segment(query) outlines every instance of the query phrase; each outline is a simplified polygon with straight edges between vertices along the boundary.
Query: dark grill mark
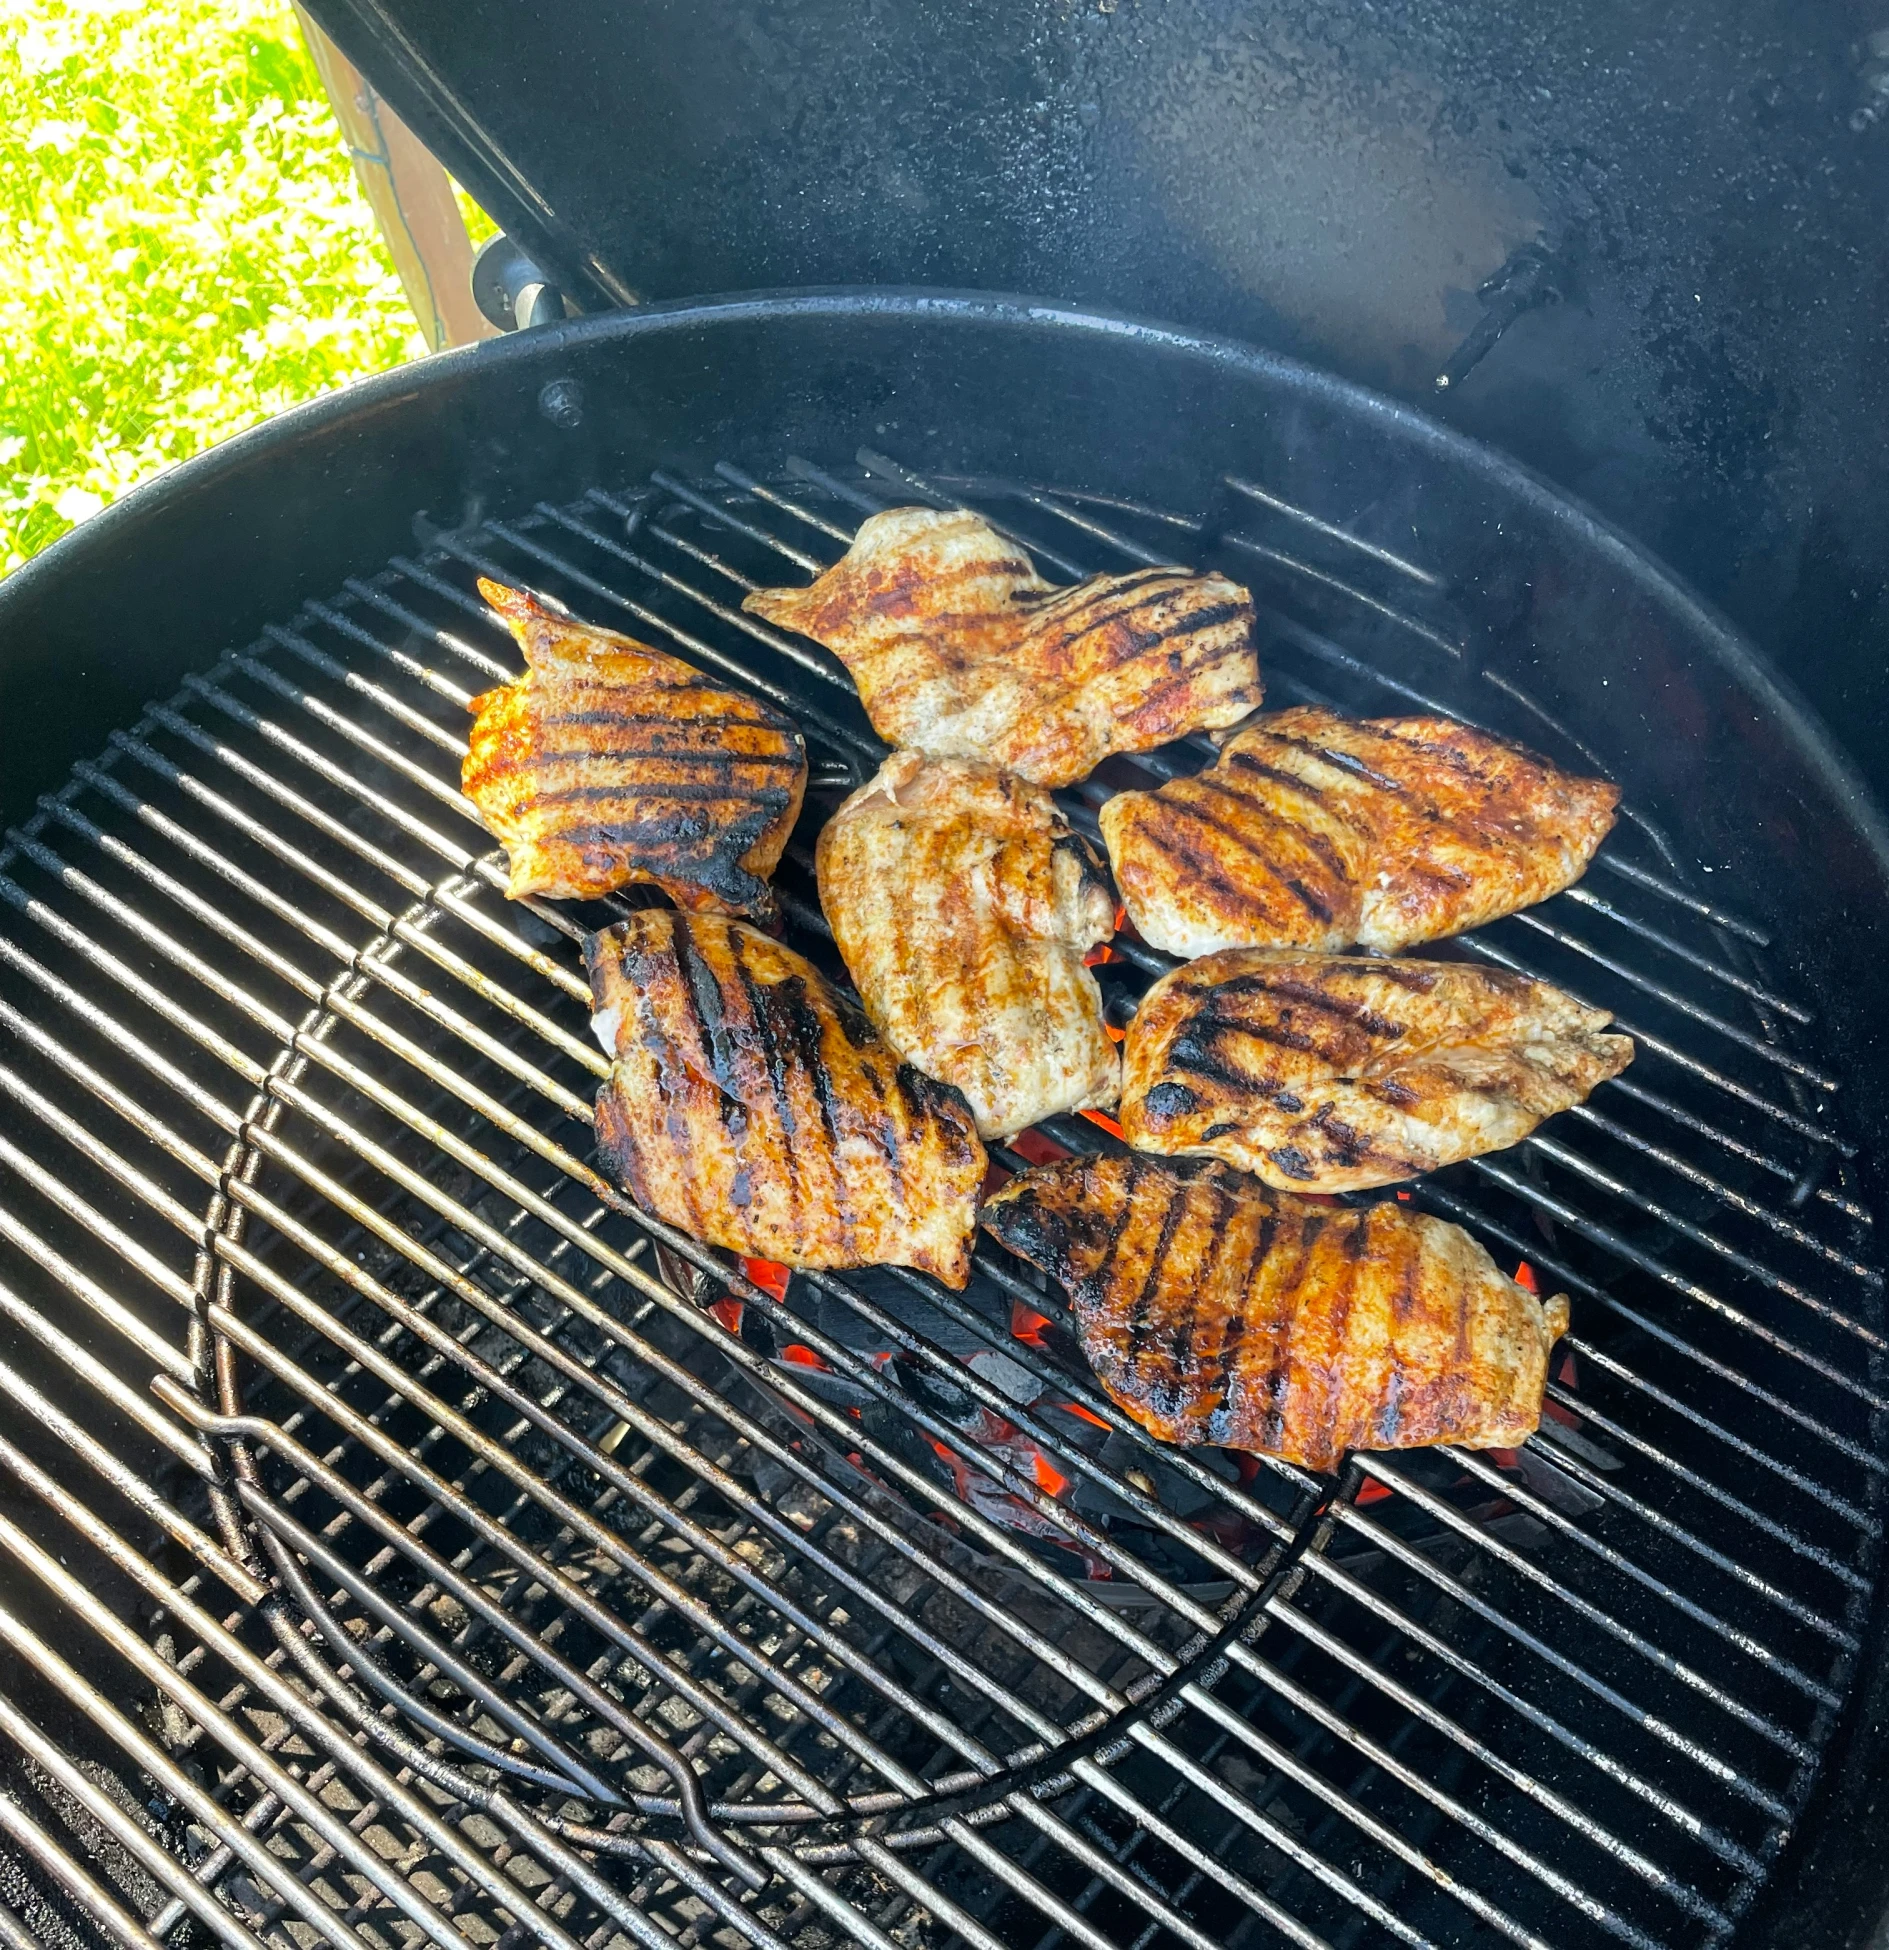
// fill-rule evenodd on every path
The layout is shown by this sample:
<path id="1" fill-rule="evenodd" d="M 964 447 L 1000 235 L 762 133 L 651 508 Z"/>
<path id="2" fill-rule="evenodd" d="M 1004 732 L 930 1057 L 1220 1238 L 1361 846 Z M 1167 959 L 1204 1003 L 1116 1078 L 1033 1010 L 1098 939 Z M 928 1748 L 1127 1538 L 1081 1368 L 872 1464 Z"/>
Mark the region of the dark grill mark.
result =
<path id="1" fill-rule="evenodd" d="M 1177 798 L 1163 800 L 1157 793 L 1157 803 L 1163 803 L 1171 818 L 1154 826 L 1155 844 L 1192 868 L 1194 889 L 1217 888 L 1238 903 L 1254 901 L 1260 890 L 1244 879 L 1237 878 L 1212 854 L 1202 856 L 1185 844 L 1173 830 L 1173 821 L 1196 825 L 1217 834 L 1278 888 L 1320 922 L 1329 925 L 1334 910 L 1321 899 L 1311 896 L 1301 883 L 1284 875 L 1265 851 L 1261 836 L 1243 831 L 1194 802 Z M 1214 790 L 1203 778 L 1190 782 Z M 1247 813 L 1252 809 L 1230 793 Z"/>
<path id="2" fill-rule="evenodd" d="M 671 924 L 672 951 L 676 976 L 690 1003 L 709 1056 L 711 1076 L 718 1086 L 731 1093 L 739 1080 L 736 1067 L 736 1053 L 750 1025 L 746 1022 L 729 1023 L 726 998 L 719 982 L 699 957 L 691 932 L 685 925 Z"/>
<path id="3" fill-rule="evenodd" d="M 1184 1342 L 1176 1335 L 1176 1358 L 1196 1380 L 1192 1419 L 1196 1429 L 1202 1429 L 1223 1404 L 1243 1327 L 1242 1291 L 1225 1287 L 1220 1266 L 1231 1234 L 1235 1205 L 1221 1184 L 1197 1187 L 1211 1197 L 1213 1210 L 1209 1228 L 1210 1246 L 1206 1262 L 1193 1286 Z M 1204 1387 L 1209 1363 L 1199 1333 L 1206 1301 L 1220 1303 L 1221 1328 L 1213 1381 Z"/>
<path id="4" fill-rule="evenodd" d="M 1311 912 L 1321 921 L 1328 924 L 1333 920 L 1335 911 L 1328 903 L 1314 893 L 1295 877 L 1281 874 L 1282 884 Z"/>
<path id="5" fill-rule="evenodd" d="M 1221 762 L 1226 769 L 1249 773 L 1272 782 L 1288 792 L 1304 796 L 1322 804 L 1327 796 L 1323 789 L 1307 780 L 1269 765 L 1247 750 L 1229 752 Z"/>
<path id="6" fill-rule="evenodd" d="M 1230 899 L 1240 899 L 1244 890 L 1224 872 L 1219 861 L 1211 852 L 1201 853 L 1178 832 L 1173 821 L 1162 821 L 1131 834 L 1128 841 L 1131 846 L 1138 843 L 1157 858 L 1164 855 L 1176 864 L 1190 885 L 1203 893 L 1213 890 Z M 1184 809 L 1172 805 L 1171 810 L 1180 814 Z"/>
<path id="7" fill-rule="evenodd" d="M 1167 1253 L 1184 1212 L 1186 1193 L 1176 1186 L 1168 1195 L 1157 1242 L 1141 1287 L 1128 1311 L 1125 1338 L 1125 1362 L 1132 1369 L 1139 1369 L 1150 1328 L 1149 1315 L 1164 1272 Z M 1131 1186 L 1128 1203 L 1133 1203 L 1133 1194 Z"/>
<path id="8" fill-rule="evenodd" d="M 1303 1054 L 1318 1053 L 1321 1047 L 1316 1038 L 1282 1023 L 1252 1019 L 1219 1017 L 1203 1012 L 1202 1024 L 1213 1032 L 1235 1031 L 1265 1043 Z M 1241 1087 L 1250 1085 L 1251 1079 L 1239 1073 L 1234 1073 Z"/>
<path id="9" fill-rule="evenodd" d="M 1439 979 L 1435 973 L 1424 966 L 1405 964 L 1389 958 L 1374 965 L 1374 972 L 1379 978 L 1416 993 L 1427 994 L 1434 990 Z M 1501 971 L 1488 971 L 1493 976 Z"/>
<path id="10" fill-rule="evenodd" d="M 1237 601 L 1224 601 L 1185 612 L 1169 626 L 1150 634 L 1136 633 L 1138 649 L 1152 648 L 1161 643 L 1205 633 L 1227 622 L 1244 621 L 1250 613 L 1246 605 Z M 1110 619 L 1119 622 L 1152 606 L 1154 602 L 1182 595 L 1180 588 L 1160 591 L 1151 601 L 1136 604 L 1133 609 Z"/>
<path id="11" fill-rule="evenodd" d="M 1268 734 L 1287 744 L 1337 768 L 1350 773 L 1382 791 L 1401 796 L 1407 792 L 1406 785 L 1394 778 L 1378 772 L 1363 760 L 1343 751 L 1321 745 L 1314 740 L 1295 736 L 1285 731 L 1273 730 Z"/>
<path id="12" fill-rule="evenodd" d="M 765 715 L 728 714 L 718 716 L 678 715 L 673 712 L 632 712 L 611 705 L 590 709 L 533 713 L 531 727 L 540 732 L 561 728 L 605 728 L 616 730 L 631 726 L 654 726 L 689 734 L 740 727 L 779 730 L 784 742 L 797 741 L 797 735 L 784 722 Z M 625 752 L 625 757 L 643 755 Z"/>
<path id="13" fill-rule="evenodd" d="M 1285 1399 L 1297 1329 L 1296 1309 L 1273 1336 L 1268 1352 L 1268 1365 L 1259 1396 L 1264 1405 L 1258 1419 L 1257 1439 L 1264 1448 L 1278 1449 L 1283 1435 Z M 1278 1285 L 1281 1292 L 1297 1292 L 1302 1284 L 1302 1270 L 1316 1222 L 1309 1214 L 1296 1219 L 1296 1264 L 1288 1271 L 1281 1268 Z"/>
<path id="14" fill-rule="evenodd" d="M 1405 1026 L 1370 1009 L 1363 1003 L 1336 998 L 1312 984 L 1257 972 L 1233 978 L 1219 986 L 1218 994 L 1266 994 L 1351 1023 L 1374 1037 L 1389 1040 L 1402 1038 Z M 1242 1019 L 1238 1026 L 1248 1026 Z"/>
<path id="15" fill-rule="evenodd" d="M 581 785 L 533 794 L 529 804 L 534 812 L 561 805 L 608 803 L 659 806 L 665 802 L 696 804 L 728 804 L 749 809 L 771 820 L 785 810 L 791 799 L 790 789 L 777 787 L 744 788 L 739 782 L 705 783 L 657 781 L 644 785 L 622 782 Z"/>
<path id="16" fill-rule="evenodd" d="M 1345 1169 L 1355 1166 L 1371 1149 L 1369 1141 L 1352 1126 L 1338 1118 L 1332 1105 L 1323 1105 L 1307 1122 L 1306 1129 L 1317 1131 L 1326 1144 L 1330 1160 Z"/>
<path id="17" fill-rule="evenodd" d="M 1244 1090 L 1251 1086 L 1251 1079 L 1242 1071 L 1224 1062 L 1213 1048 L 1196 1033 L 1189 1031 L 1176 1038 L 1170 1047 L 1168 1055 L 1171 1064 L 1186 1071 L 1200 1081 L 1219 1084 L 1230 1090 Z"/>
<path id="18" fill-rule="evenodd" d="M 1143 1114 L 1160 1119 L 1182 1116 L 1200 1107 L 1200 1099 L 1196 1093 L 1184 1085 L 1172 1082 L 1163 1082 L 1156 1085 L 1145 1094 L 1142 1100 Z"/>
<path id="19" fill-rule="evenodd" d="M 777 1137 L 765 1148 L 774 1152 L 771 1161 L 779 1167 L 787 1198 L 789 1226 L 805 1206 L 798 1155 L 793 1140 L 799 1131 L 781 1044 L 763 1031 L 767 1020 L 764 998 L 743 958 L 737 955 L 734 972 L 742 990 L 747 1018 L 759 1035 L 774 1108 Z M 677 923 L 678 935 L 685 929 Z"/>

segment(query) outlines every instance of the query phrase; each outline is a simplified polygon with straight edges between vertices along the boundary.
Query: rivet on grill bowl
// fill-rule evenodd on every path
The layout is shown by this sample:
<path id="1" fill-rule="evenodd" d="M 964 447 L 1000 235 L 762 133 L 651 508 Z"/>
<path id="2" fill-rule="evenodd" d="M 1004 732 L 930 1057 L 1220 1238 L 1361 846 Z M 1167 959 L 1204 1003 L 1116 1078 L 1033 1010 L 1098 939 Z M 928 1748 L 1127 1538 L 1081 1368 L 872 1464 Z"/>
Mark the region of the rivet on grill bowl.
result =
<path id="1" fill-rule="evenodd" d="M 538 406 L 543 417 L 556 426 L 573 429 L 581 422 L 583 415 L 583 395 L 581 385 L 575 379 L 559 378 L 546 383 L 538 394 Z"/>

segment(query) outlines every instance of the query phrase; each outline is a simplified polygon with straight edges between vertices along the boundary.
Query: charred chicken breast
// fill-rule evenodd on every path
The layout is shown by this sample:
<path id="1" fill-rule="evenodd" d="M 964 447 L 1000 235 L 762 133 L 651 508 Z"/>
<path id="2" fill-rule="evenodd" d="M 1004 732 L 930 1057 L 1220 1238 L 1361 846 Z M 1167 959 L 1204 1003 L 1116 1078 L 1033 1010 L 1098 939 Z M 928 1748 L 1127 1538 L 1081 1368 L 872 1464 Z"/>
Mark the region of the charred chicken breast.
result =
<path id="1" fill-rule="evenodd" d="M 790 718 L 750 696 L 714 686 L 691 666 L 625 637 L 557 615 L 527 594 L 482 579 L 480 592 L 510 627 L 528 663 L 523 677 L 471 700 L 475 718 L 462 771 L 463 790 L 509 854 L 511 897 L 596 898 L 632 883 L 655 883 L 681 908 L 761 915 L 773 907 L 768 881 L 799 812 L 806 776 L 805 744 Z"/>
<path id="2" fill-rule="evenodd" d="M 1445 718 L 1353 720 L 1322 708 L 1299 707 L 1260 718 L 1231 737 L 1214 766 L 1151 791 L 1119 793 L 1101 809 L 1100 820 L 1118 888 L 1136 929 L 1151 945 L 1185 958 L 1241 945 L 1339 950 L 1356 943 L 1388 953 L 1473 928 L 1547 898 L 1579 879 L 1612 825 L 1619 794 L 1611 783 L 1566 774 L 1530 752 Z"/>
<path id="3" fill-rule="evenodd" d="M 964 1093 L 983 1137 L 1008 1136 L 1053 1113 L 1115 1104 L 1119 1091 L 1120 1061 L 1103 1025 L 1100 991 L 1082 956 L 1113 932 L 1114 902 L 1097 855 L 1069 826 L 1045 790 L 981 762 L 900 752 L 842 806 L 821 834 L 816 854 L 820 900 L 869 1018 L 899 1056 Z"/>
<path id="4" fill-rule="evenodd" d="M 1223 577 L 1157 567 L 1060 588 L 1039 578 L 1027 554 L 971 512 L 907 508 L 874 515 L 863 524 L 845 557 L 806 588 L 755 590 L 743 608 L 827 646 L 852 673 L 873 726 L 889 743 L 939 756 L 980 758 L 1048 787 L 1077 783 L 1110 753 L 1146 750 L 1196 730 L 1233 725 L 1257 707 L 1261 696 L 1248 592 Z"/>
<path id="5" fill-rule="evenodd" d="M 810 963 L 752 927 L 720 917 L 647 909 L 591 937 L 586 944 L 596 1031 L 614 1065 L 597 1101 L 597 1146 L 607 1168 L 638 1205 L 706 1243 L 792 1266 L 827 1269 L 898 1263 L 923 1270 L 960 1289 L 969 1280 L 971 1243 L 986 1159 L 969 1111 L 956 1092 L 902 1063 L 862 1016 Z"/>
<path id="6" fill-rule="evenodd" d="M 1454 1443 L 1477 1447 L 1518 1445 L 1537 1427 L 1550 1350 L 1569 1322 L 1565 1296 L 1541 1302 L 1499 1271 L 1481 1246 L 1459 1227 L 1388 1201 L 1365 1209 L 1325 1206 L 1277 1193 L 1219 1164 L 1177 1167 L 1134 1155 L 1066 1159 L 1022 1173 L 985 1206 L 983 1225 L 996 1239 L 1068 1288 L 1082 1348 L 1108 1395 L 1160 1440 L 1266 1452 L 1317 1470 L 1334 1470 L 1348 1449 L 1392 1449 Z"/>
<path id="7" fill-rule="evenodd" d="M 1633 1043 L 1624 1035 L 1604 1033 L 1612 1017 L 1548 984 L 1476 965 L 1234 950 L 1207 956 L 1161 978 L 1145 997 L 1127 1034 L 1121 1124 L 1129 1143 L 1159 1153 L 1217 1157 L 1281 1188 L 1330 1193 L 1379 1186 L 1516 1143 L 1544 1119 L 1577 1103 L 1632 1061 Z"/>

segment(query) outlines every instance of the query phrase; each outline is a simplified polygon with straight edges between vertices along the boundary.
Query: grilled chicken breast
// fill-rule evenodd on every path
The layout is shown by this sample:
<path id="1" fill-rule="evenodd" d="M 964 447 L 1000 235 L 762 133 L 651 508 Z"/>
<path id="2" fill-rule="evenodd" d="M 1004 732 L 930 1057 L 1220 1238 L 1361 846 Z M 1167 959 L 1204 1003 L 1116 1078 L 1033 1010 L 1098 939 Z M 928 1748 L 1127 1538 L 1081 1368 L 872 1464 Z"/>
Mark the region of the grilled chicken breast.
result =
<path id="1" fill-rule="evenodd" d="M 1473 928 L 1546 898 L 1578 880 L 1612 825 L 1619 790 L 1608 782 L 1569 775 L 1521 748 L 1441 717 L 1357 720 L 1313 706 L 1265 715 L 1233 736 L 1213 767 L 1149 792 L 1120 793 L 1101 808 L 1100 820 L 1118 888 L 1136 929 L 1152 946 L 1187 958 L 1238 945 L 1340 949 L 1357 943 L 1388 953 Z"/>
<path id="2" fill-rule="evenodd" d="M 1323 1206 L 1274 1192 L 1218 1164 L 1177 1167 L 1132 1155 L 1067 1159 L 1023 1173 L 984 1207 L 985 1230 L 1068 1287 L 1083 1350 L 1109 1396 L 1160 1440 L 1266 1452 L 1321 1471 L 1335 1469 L 1347 1449 L 1518 1445 L 1537 1427 L 1550 1349 L 1569 1323 L 1565 1296 L 1542 1303 L 1500 1272 L 1480 1245 L 1458 1227 L 1387 1201 L 1365 1209 Z"/>
<path id="3" fill-rule="evenodd" d="M 772 909 L 771 875 L 799 812 L 807 771 L 802 735 L 787 716 L 752 697 L 713 686 L 692 666 L 622 636 L 557 615 L 524 593 L 481 579 L 480 592 L 509 625 L 527 660 L 525 676 L 471 700 L 476 716 L 462 773 L 462 787 L 510 858 L 509 896 L 594 899 L 631 883 L 653 882 L 681 908 L 762 915 Z"/>
<path id="4" fill-rule="evenodd" d="M 1163 977 L 1145 996 L 1127 1035 L 1121 1127 L 1129 1143 L 1154 1152 L 1221 1158 L 1279 1188 L 1330 1193 L 1379 1186 L 1516 1143 L 1544 1119 L 1580 1101 L 1632 1061 L 1632 1040 L 1604 1032 L 1612 1017 L 1543 982 L 1475 965 L 1233 950 L 1207 956 Z"/>
<path id="5" fill-rule="evenodd" d="M 1096 854 L 1072 831 L 1045 790 L 981 762 L 900 752 L 843 804 L 819 837 L 816 860 L 821 903 L 869 1017 L 898 1055 L 965 1094 L 982 1137 L 1008 1136 L 1053 1113 L 1113 1105 L 1119 1093 L 1121 1063 L 1103 1025 L 1100 991 L 1082 955 L 1113 932 L 1114 901 Z"/>
<path id="6" fill-rule="evenodd" d="M 1257 707 L 1261 697 L 1248 592 L 1223 577 L 1157 567 L 1060 588 L 1039 579 L 1027 554 L 970 512 L 909 508 L 880 513 L 864 522 L 846 556 L 807 588 L 754 591 L 743 608 L 832 649 L 851 672 L 874 727 L 889 743 L 939 756 L 981 758 L 1047 787 L 1077 783 L 1110 753 L 1148 750 L 1192 731 L 1233 725 Z"/>
<path id="7" fill-rule="evenodd" d="M 960 1289 L 969 1279 L 977 1202 L 987 1158 L 960 1095 L 901 1062 L 856 1009 L 806 960 L 750 926 L 718 917 L 647 909 L 589 938 L 585 950 L 595 1006 L 593 1025 L 614 1067 L 597 1100 L 597 1147 L 608 1169 L 640 1206 L 704 1242 L 791 1266 L 827 1269 L 897 1263 L 921 1269 Z"/>

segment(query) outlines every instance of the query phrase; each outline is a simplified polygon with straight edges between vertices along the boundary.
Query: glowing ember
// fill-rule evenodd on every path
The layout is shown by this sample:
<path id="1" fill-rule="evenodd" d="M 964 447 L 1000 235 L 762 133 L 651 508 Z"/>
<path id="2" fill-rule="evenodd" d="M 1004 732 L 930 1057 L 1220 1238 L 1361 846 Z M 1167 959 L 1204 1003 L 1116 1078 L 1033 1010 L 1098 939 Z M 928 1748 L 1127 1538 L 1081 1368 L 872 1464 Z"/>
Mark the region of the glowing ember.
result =
<path id="1" fill-rule="evenodd" d="M 778 1300 L 786 1300 L 791 1270 L 784 1265 L 759 1259 L 743 1258 L 741 1262 L 742 1271 L 749 1281 Z"/>

